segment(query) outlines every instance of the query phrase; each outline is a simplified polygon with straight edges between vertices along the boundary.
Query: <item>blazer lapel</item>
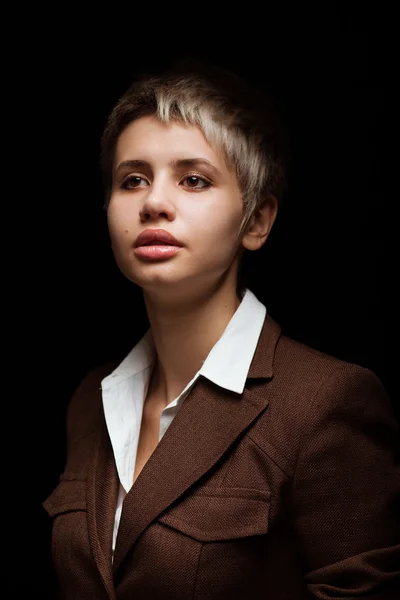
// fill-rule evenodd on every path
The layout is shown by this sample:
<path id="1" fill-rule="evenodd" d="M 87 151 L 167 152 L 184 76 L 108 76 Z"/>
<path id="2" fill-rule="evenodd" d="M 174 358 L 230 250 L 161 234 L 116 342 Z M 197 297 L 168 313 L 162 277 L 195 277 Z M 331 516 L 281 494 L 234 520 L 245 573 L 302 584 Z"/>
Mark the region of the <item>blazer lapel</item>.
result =
<path id="1" fill-rule="evenodd" d="M 146 527 L 162 512 L 201 478 L 223 455 L 237 438 L 246 430 L 268 405 L 268 395 L 264 389 L 262 395 L 245 388 L 243 394 L 239 395 L 219 387 L 205 378 L 200 377 L 180 408 L 172 423 L 145 465 L 124 501 L 114 557 L 113 569 L 115 574 L 122 565 L 124 558 Z M 275 347 L 280 335 L 280 327 L 267 315 L 249 371 L 248 379 L 257 378 L 270 379 L 273 375 L 273 360 Z"/>
<path id="2" fill-rule="evenodd" d="M 87 479 L 87 499 L 88 531 L 91 548 L 98 569 L 107 592 L 111 600 L 115 600 L 115 593 L 112 574 L 112 534 L 119 487 L 119 482 L 111 445 L 106 427 L 105 421 L 103 421 L 98 444 L 89 467 Z"/>

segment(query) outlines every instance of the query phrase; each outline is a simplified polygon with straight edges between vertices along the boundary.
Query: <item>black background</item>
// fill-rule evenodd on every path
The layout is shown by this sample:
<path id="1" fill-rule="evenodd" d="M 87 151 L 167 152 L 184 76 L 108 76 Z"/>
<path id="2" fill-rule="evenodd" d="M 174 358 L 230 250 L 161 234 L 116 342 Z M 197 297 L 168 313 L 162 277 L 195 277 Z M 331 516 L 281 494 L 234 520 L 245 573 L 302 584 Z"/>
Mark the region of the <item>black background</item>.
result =
<path id="1" fill-rule="evenodd" d="M 12 127 L 10 192 L 6 192 L 5 208 L 11 209 L 12 217 L 3 218 L 3 232 L 7 242 L 6 263 L 12 274 L 10 309 L 4 312 L 4 328 L 13 330 L 8 346 L 11 365 L 4 378 L 11 383 L 3 404 L 11 407 L 11 417 L 2 420 L 15 483 L 5 492 L 11 530 L 6 550 L 9 560 L 10 598 L 50 593 L 51 570 L 49 561 L 50 521 L 40 504 L 56 485 L 65 460 L 64 423 L 66 406 L 75 387 L 91 367 L 133 347 L 148 327 L 140 292 L 122 276 L 113 262 L 107 233 L 99 168 L 99 140 L 107 114 L 138 69 L 156 68 L 184 55 L 205 56 L 271 89 L 278 98 L 291 135 L 293 160 L 286 203 L 263 251 L 259 252 L 250 287 L 289 336 L 336 356 L 372 369 L 385 384 L 399 418 L 394 297 L 398 269 L 395 260 L 396 185 L 389 183 L 394 111 L 390 108 L 395 67 L 390 24 L 394 17 L 383 4 L 371 9 L 360 3 L 331 3 L 294 8 L 290 4 L 226 7 L 187 6 L 183 8 L 139 6 L 128 15 L 117 5 L 101 14 L 25 14 L 23 29 L 13 20 L 17 32 L 6 54 L 12 79 L 6 95 L 12 110 L 3 114 L 3 125 Z"/>

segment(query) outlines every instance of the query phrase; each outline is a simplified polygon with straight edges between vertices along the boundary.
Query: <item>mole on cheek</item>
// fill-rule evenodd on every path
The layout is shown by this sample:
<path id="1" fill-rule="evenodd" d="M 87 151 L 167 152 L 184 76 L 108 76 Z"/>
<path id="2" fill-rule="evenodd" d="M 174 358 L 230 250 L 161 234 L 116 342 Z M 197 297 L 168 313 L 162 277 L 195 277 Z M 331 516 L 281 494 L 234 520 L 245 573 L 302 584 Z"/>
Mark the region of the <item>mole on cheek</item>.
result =
<path id="1" fill-rule="evenodd" d="M 127 229 L 125 229 L 125 233 L 129 233 L 129 230 Z"/>

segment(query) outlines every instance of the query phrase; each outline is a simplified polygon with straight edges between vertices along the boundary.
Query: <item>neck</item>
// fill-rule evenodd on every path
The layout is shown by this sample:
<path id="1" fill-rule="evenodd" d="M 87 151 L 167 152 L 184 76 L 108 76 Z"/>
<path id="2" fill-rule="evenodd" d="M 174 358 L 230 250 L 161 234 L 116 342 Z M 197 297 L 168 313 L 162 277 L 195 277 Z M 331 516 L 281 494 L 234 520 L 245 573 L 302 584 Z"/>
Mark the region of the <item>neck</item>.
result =
<path id="1" fill-rule="evenodd" d="M 224 284 L 214 290 L 191 295 L 183 300 L 167 303 L 161 298 L 144 291 L 144 299 L 157 355 L 151 382 L 151 390 L 166 406 L 178 396 L 201 367 L 210 351 L 221 336 L 229 322 L 239 306 L 241 299 L 237 296 L 235 287 Z"/>

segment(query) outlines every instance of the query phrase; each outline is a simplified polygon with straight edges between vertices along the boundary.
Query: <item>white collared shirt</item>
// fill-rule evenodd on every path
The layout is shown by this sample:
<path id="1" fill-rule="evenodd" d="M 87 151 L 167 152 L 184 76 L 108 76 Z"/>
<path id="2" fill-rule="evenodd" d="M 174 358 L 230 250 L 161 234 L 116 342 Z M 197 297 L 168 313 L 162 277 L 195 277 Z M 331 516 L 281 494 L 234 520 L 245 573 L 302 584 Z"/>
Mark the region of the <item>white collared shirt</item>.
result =
<path id="1" fill-rule="evenodd" d="M 104 413 L 120 482 L 120 486 L 113 531 L 113 554 L 115 545 L 124 499 L 132 486 L 144 403 L 146 397 L 156 353 L 150 328 L 118 367 L 101 382 Z M 219 386 L 239 394 L 243 393 L 248 373 L 266 315 L 266 308 L 247 287 L 240 304 L 221 336 L 210 351 L 202 366 L 178 397 L 171 402 L 163 409 L 160 419 L 159 442 L 167 430 L 182 403 L 200 375 L 205 377 Z"/>

